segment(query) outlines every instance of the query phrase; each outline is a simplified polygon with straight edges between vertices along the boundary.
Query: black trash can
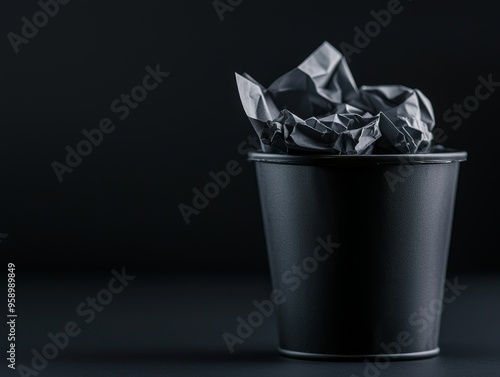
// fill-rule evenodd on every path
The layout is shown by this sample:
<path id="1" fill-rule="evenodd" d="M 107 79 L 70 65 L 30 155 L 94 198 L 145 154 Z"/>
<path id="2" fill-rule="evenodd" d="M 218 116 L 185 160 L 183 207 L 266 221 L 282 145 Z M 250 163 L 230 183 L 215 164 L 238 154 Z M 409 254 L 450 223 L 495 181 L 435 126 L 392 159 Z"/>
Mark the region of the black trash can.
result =
<path id="1" fill-rule="evenodd" d="M 280 352 L 286 356 L 315 359 L 374 359 L 380 356 L 403 359 L 413 359 L 433 356 L 439 353 L 438 340 L 440 324 L 440 315 L 424 324 L 418 321 L 418 312 L 432 303 L 442 300 L 453 217 L 454 203 L 460 162 L 466 160 L 466 152 L 444 150 L 435 153 L 408 155 L 286 155 L 250 152 L 249 159 L 255 162 L 273 287 L 282 291 L 287 299 L 277 309 Z"/>

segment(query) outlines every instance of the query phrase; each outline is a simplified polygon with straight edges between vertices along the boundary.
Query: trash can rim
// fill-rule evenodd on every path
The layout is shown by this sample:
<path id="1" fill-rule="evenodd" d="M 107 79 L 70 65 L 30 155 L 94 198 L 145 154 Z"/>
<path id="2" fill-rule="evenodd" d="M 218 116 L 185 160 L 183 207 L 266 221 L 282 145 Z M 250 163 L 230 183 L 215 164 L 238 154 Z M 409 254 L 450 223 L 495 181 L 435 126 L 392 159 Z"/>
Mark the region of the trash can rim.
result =
<path id="1" fill-rule="evenodd" d="M 442 164 L 447 163 L 462 162 L 467 160 L 467 152 L 446 148 L 431 153 L 413 154 L 382 154 L 360 155 L 342 155 L 320 154 L 294 155 L 260 152 L 248 152 L 248 159 L 250 161 L 281 164 L 304 165 L 369 165 L 392 164 L 402 165 L 421 164 Z"/>

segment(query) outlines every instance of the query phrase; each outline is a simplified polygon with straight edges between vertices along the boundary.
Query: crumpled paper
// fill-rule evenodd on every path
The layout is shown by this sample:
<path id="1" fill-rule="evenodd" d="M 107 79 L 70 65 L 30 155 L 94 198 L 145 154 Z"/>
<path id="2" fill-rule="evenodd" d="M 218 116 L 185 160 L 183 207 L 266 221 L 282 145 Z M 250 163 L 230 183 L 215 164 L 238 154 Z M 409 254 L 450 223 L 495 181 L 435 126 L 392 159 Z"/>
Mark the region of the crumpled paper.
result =
<path id="1" fill-rule="evenodd" d="M 242 75 L 236 74 L 236 80 L 242 105 L 259 138 L 263 152 L 297 154 L 303 153 L 342 154 L 424 153 L 430 151 L 433 138 L 432 132 L 435 122 L 434 113 L 430 101 L 418 90 L 399 85 L 363 86 L 358 88 L 342 54 L 326 41 L 296 68 L 277 79 L 266 89 L 247 74 Z"/>

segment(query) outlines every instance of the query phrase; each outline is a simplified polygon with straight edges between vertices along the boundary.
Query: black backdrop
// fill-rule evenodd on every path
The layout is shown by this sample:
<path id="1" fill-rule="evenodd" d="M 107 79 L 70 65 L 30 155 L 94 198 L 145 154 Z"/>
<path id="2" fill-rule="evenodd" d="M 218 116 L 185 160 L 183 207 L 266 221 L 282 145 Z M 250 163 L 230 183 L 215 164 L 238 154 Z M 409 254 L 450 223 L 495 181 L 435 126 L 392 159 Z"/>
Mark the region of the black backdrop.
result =
<path id="1" fill-rule="evenodd" d="M 267 272 L 266 255 L 253 167 L 238 151 L 238 147 L 253 131 L 240 106 L 233 73 L 246 71 L 265 85 L 298 64 L 325 39 L 337 47 L 343 42 L 353 44 L 355 26 L 362 28 L 373 18 L 369 11 L 387 8 L 388 1 L 222 1 L 233 4 L 220 20 L 212 1 L 98 1 L 74 0 L 60 7 L 59 12 L 15 53 L 7 33 L 21 33 L 23 15 L 29 19 L 41 8 L 35 1 L 6 0 L 0 12 L 1 96 L 0 160 L 2 177 L 0 204 L 0 225 L 2 258 L 14 259 L 23 270 L 89 271 L 127 265 L 137 269 L 179 272 Z M 500 93 L 494 93 L 454 131 L 442 118 L 445 111 L 474 93 L 480 75 L 500 80 L 499 25 L 500 4 L 496 2 L 442 2 L 402 1 L 403 10 L 358 54 L 353 55 L 350 67 L 358 84 L 400 84 L 421 89 L 432 101 L 438 122 L 448 135 L 447 146 L 467 149 L 470 161 L 462 165 L 449 269 L 470 272 L 500 272 L 500 257 L 495 248 L 498 223 L 494 212 L 498 207 L 496 182 L 496 140 L 500 137 L 496 120 Z M 83 139 L 82 130 L 96 128 L 102 118 L 111 117 L 116 127 L 60 184 L 51 166 L 53 161 L 64 162 L 66 145 L 74 146 Z M 230 160 L 237 160 L 242 170 L 187 226 L 178 210 L 179 203 L 191 203 L 194 188 L 201 188 L 210 181 L 209 172 L 222 170 Z M 142 82 L 146 66 L 157 66 L 171 74 L 123 121 L 109 109 L 112 102 Z"/>

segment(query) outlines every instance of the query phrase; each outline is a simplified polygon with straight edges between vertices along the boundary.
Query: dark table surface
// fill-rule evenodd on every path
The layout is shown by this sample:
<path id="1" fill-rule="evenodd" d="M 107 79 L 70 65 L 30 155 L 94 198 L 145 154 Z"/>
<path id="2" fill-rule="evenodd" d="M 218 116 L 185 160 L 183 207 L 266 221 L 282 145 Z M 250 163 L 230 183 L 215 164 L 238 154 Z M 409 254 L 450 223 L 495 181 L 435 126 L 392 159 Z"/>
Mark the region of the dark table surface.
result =
<path id="1" fill-rule="evenodd" d="M 110 303 L 102 308 L 88 324 L 84 321 L 90 317 L 77 314 L 77 307 L 89 297 L 95 297 L 98 292 L 108 286 L 112 273 L 92 276 L 18 276 L 16 339 L 17 363 L 31 367 L 32 349 L 40 351 L 50 340 L 47 334 L 63 331 L 67 323 L 75 321 L 81 333 L 69 339 L 69 344 L 39 372 L 39 376 L 69 377 L 90 376 L 268 376 L 379 376 L 500 376 L 500 277 L 458 276 L 459 282 L 469 287 L 444 310 L 440 341 L 441 353 L 439 357 L 415 361 L 393 361 L 378 374 L 365 373 L 366 364 L 362 362 L 324 362 L 290 359 L 279 356 L 276 350 L 277 344 L 275 316 L 265 320 L 243 344 L 235 346 L 235 352 L 230 354 L 221 336 L 225 331 L 234 333 L 237 325 L 236 317 L 248 315 L 253 309 L 252 301 L 267 299 L 272 288 L 265 277 L 222 277 L 206 276 L 174 277 L 137 275 L 122 292 L 114 294 Z M 0 369 L 0 376 L 20 375 L 5 366 Z"/>

